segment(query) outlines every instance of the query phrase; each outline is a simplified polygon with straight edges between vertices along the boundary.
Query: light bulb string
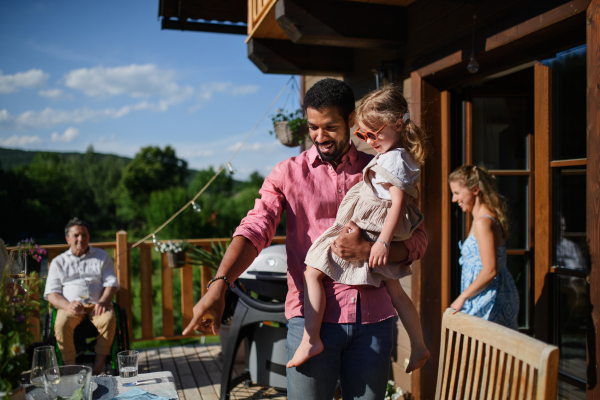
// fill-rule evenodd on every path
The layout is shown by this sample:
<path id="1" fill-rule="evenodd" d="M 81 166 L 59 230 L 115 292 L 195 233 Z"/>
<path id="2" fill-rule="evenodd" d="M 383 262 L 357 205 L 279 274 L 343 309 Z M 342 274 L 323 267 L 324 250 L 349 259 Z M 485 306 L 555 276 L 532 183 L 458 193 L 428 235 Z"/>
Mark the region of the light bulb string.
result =
<path id="1" fill-rule="evenodd" d="M 220 168 L 214 175 L 195 196 L 176 212 L 153 232 L 147 235 L 142 239 L 138 241 L 129 248 L 121 253 L 123 253 L 138 246 L 151 237 L 153 237 L 194 202 L 210 185 L 240 151 L 274 105 L 288 86 L 290 82 L 294 82 L 295 77 L 293 75 L 287 82 L 255 125 L 231 157 Z M 115 258 L 121 254 L 120 252 Z"/>

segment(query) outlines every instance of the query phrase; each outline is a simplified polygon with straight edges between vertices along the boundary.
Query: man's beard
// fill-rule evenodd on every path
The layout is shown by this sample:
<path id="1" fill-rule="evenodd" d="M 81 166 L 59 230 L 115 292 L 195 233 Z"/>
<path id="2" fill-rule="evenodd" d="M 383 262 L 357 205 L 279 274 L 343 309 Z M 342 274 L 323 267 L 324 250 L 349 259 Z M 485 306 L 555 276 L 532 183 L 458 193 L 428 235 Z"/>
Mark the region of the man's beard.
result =
<path id="1" fill-rule="evenodd" d="M 319 145 L 324 143 L 314 142 L 313 143 L 316 147 L 319 154 L 322 160 L 326 162 L 332 162 L 336 160 L 339 156 L 339 155 L 343 153 L 347 146 L 349 142 L 350 138 L 350 133 L 348 128 L 347 133 L 345 140 L 338 142 L 332 141 L 334 142 L 332 151 L 327 154 L 323 154 L 320 149 Z"/>

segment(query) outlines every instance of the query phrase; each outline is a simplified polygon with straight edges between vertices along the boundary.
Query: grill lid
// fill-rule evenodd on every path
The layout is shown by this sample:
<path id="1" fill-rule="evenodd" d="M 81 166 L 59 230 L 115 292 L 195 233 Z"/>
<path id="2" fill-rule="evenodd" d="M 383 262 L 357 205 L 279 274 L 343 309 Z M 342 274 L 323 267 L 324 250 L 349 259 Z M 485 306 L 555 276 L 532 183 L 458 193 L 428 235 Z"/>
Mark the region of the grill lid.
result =
<path id="1" fill-rule="evenodd" d="M 254 280 L 258 279 L 263 280 L 287 280 L 287 262 L 286 245 L 273 245 L 266 248 L 260 253 L 249 267 L 240 275 L 239 279 L 246 280 Z"/>

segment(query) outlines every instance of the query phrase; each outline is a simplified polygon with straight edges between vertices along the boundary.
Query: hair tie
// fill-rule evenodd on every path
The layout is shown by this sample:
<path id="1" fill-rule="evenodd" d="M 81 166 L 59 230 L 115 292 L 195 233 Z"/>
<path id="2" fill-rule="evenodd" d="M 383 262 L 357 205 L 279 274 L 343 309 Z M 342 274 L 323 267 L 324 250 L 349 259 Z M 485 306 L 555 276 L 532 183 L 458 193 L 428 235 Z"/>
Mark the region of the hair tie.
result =
<path id="1" fill-rule="evenodd" d="M 403 116 L 402 118 L 404 123 L 406 124 L 406 122 L 410 119 L 410 115 L 409 112 L 406 112 Z"/>

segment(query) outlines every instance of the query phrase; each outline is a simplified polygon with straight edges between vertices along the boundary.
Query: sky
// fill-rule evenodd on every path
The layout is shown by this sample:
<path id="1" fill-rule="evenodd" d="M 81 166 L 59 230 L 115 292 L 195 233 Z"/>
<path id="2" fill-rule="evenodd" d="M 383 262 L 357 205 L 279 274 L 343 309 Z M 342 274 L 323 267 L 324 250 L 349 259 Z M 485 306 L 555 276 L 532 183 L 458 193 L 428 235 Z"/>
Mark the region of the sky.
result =
<path id="1" fill-rule="evenodd" d="M 83 152 L 92 144 L 95 151 L 133 157 L 142 147 L 171 145 L 193 170 L 224 165 L 257 123 L 289 79 L 289 75 L 263 74 L 247 57 L 246 35 L 239 35 L 161 30 L 158 15 L 158 0 L 52 1 L 0 1 L 0 147 L 28 150 Z M 265 177 L 277 163 L 299 153 L 299 147 L 289 148 L 282 145 L 268 132 L 273 128 L 269 117 L 278 108 L 296 109 L 299 101 L 297 93 L 293 93 L 288 87 L 232 162 L 237 179 L 245 179 L 255 170 Z"/>

